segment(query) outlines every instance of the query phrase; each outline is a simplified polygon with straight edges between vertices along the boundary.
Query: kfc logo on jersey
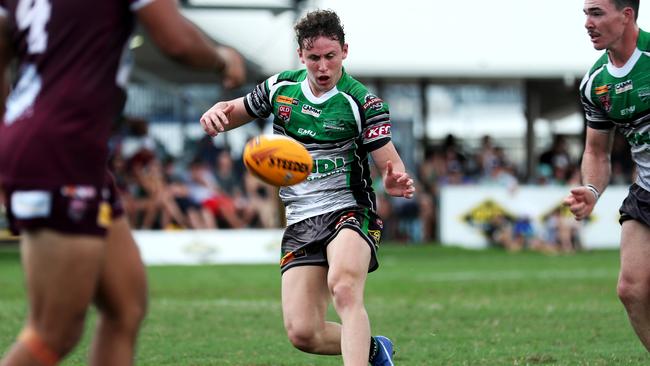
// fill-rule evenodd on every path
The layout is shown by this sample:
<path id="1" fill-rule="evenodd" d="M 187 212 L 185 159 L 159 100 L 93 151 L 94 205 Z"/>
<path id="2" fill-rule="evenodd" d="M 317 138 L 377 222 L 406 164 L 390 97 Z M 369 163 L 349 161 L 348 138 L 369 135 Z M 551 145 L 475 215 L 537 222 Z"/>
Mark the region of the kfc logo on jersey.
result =
<path id="1" fill-rule="evenodd" d="M 278 110 L 278 118 L 283 121 L 288 123 L 290 119 L 292 111 L 292 110 L 291 106 L 281 105 Z"/>
<path id="2" fill-rule="evenodd" d="M 303 103 L 301 112 L 304 114 L 307 114 L 317 118 L 318 117 L 320 116 L 321 112 L 322 111 L 310 105 L 304 104 Z"/>
<path id="3" fill-rule="evenodd" d="M 373 126 L 365 130 L 364 136 L 365 140 L 375 140 L 380 138 L 389 137 L 391 136 L 391 126 L 388 122 L 383 124 Z"/>
<path id="4" fill-rule="evenodd" d="M 371 108 L 374 110 L 379 110 L 384 107 L 383 106 L 383 100 L 376 96 L 372 94 L 367 94 L 364 98 L 363 110 L 369 110 L 367 109 Z"/>

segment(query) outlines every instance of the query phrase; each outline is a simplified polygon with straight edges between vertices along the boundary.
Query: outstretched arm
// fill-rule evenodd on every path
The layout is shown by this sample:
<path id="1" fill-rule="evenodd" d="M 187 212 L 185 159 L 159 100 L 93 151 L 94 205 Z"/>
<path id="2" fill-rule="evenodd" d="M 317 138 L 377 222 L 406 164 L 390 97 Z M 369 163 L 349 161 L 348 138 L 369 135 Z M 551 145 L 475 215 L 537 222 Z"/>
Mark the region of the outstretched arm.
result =
<path id="1" fill-rule="evenodd" d="M 245 66 L 244 61 L 240 54 L 232 48 L 215 44 L 191 22 L 180 13 L 175 0 L 156 0 L 137 11 L 138 20 L 144 27 L 154 42 L 162 52 L 171 58 L 185 65 L 195 68 L 218 71 L 223 77 L 223 83 L 226 88 L 231 88 L 241 85 L 245 79 Z"/>
<path id="2" fill-rule="evenodd" d="M 390 142 L 380 148 L 371 152 L 372 159 L 377 167 L 381 172 L 386 193 L 396 197 L 412 198 L 414 194 L 415 190 L 413 179 L 408 174 L 403 163 L 392 142 Z"/>
<path id="3" fill-rule="evenodd" d="M 568 196 L 564 199 L 564 205 L 569 207 L 571 211 L 577 220 L 581 220 L 587 217 L 592 212 L 599 197 L 604 191 L 609 183 L 611 171 L 610 157 L 612 142 L 613 130 L 599 130 L 591 128 L 587 128 L 585 148 L 583 155 L 581 167 L 583 186 L 573 188 Z"/>

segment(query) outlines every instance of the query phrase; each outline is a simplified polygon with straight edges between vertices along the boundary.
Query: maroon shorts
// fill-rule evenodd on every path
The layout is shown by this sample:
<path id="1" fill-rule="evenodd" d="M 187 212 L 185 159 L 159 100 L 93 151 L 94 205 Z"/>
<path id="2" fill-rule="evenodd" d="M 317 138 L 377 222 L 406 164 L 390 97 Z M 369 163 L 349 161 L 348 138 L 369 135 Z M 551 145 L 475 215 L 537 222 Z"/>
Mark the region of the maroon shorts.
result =
<path id="1" fill-rule="evenodd" d="M 5 203 L 7 208 L 7 216 L 12 233 L 18 235 L 22 231 L 47 228 L 63 233 L 102 236 L 106 235 L 106 231 L 113 219 L 122 215 L 124 211 L 112 176 L 107 174 L 104 186 L 80 185 L 68 185 L 56 188 L 20 187 L 8 185 L 3 186 Z"/>

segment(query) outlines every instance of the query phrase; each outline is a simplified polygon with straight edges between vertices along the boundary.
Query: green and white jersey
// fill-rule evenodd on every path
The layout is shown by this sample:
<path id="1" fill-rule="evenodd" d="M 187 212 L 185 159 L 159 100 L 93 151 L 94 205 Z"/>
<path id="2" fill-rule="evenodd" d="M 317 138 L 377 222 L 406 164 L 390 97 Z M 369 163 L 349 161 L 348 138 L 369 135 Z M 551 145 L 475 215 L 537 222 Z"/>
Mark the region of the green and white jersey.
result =
<path id="1" fill-rule="evenodd" d="M 632 157 L 637 167 L 637 174 L 636 183 L 647 191 L 650 191 L 650 33 L 640 30 L 636 49 L 625 65 L 619 68 L 610 63 L 607 52 L 598 60 L 585 76 L 581 84 L 580 91 L 587 121 L 589 127 L 602 130 L 608 130 L 615 127 L 625 136 L 631 147 Z"/>
<path id="2" fill-rule="evenodd" d="M 280 197 L 285 205 L 288 225 L 310 217 L 352 206 L 360 206 L 376 211 L 376 202 L 371 180 L 367 154 L 385 145 L 391 138 L 391 126 L 388 106 L 378 97 L 368 92 L 366 87 L 343 71 L 342 77 L 333 89 L 318 97 L 312 93 L 308 83 L 306 70 L 280 72 L 260 84 L 243 99 L 247 110 L 252 117 L 266 118 L 273 114 L 273 133 L 291 137 L 304 145 L 312 156 L 314 165 L 311 173 L 305 181 L 296 185 L 280 188 Z"/>

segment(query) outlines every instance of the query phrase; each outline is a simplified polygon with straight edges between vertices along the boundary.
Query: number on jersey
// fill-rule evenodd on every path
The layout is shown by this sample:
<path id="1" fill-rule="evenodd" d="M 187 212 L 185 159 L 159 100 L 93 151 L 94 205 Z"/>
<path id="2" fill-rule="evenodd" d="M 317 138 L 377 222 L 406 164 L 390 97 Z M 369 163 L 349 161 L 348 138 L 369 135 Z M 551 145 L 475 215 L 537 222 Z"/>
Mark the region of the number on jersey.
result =
<path id="1" fill-rule="evenodd" d="M 18 28 L 23 31 L 29 28 L 27 39 L 28 52 L 31 54 L 43 53 L 47 46 L 47 34 L 45 27 L 50 18 L 51 12 L 51 5 L 49 0 L 19 0 L 16 11 L 16 20 Z"/>

